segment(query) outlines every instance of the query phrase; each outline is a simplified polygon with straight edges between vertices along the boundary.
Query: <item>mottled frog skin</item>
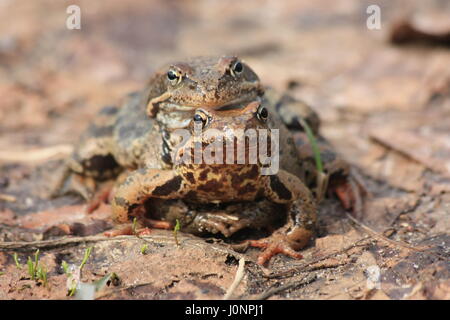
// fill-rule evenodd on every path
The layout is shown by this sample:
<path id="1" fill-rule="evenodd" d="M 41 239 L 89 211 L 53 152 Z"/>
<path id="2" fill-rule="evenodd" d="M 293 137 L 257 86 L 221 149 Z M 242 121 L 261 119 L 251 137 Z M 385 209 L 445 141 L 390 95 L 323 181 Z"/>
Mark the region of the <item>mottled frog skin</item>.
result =
<path id="1" fill-rule="evenodd" d="M 112 210 L 117 223 L 125 224 L 137 216 L 143 225 L 156 226 L 155 219 L 167 221 L 170 228 L 176 218 L 182 222 L 182 230 L 194 233 L 220 233 L 227 237 L 244 228 L 270 228 L 279 217 L 287 222 L 267 238 L 248 241 L 251 246 L 266 248 L 257 261 L 264 265 L 274 254 L 281 253 L 297 258 L 302 257 L 296 250 L 303 248 L 314 235 L 317 208 L 314 196 L 317 173 L 311 147 L 299 119 L 305 120 L 317 136 L 325 170 L 330 176 L 330 188 L 336 192 L 345 208 L 350 209 L 355 203 L 355 194 L 348 186 L 349 168 L 318 134 L 319 119 L 311 108 L 287 95 L 281 95 L 272 90 L 263 88 L 258 77 L 249 66 L 235 57 L 211 57 L 192 59 L 167 65 L 155 73 L 144 90 L 129 95 L 120 107 L 104 107 L 82 137 L 67 165 L 67 175 L 63 178 L 65 188 L 72 188 L 89 200 L 95 191 L 95 182 L 116 179 L 117 184 L 113 191 Z M 274 175 L 261 175 L 261 164 L 174 164 L 174 155 L 182 156 L 186 149 L 176 147 L 180 140 L 175 130 L 184 128 L 192 131 L 195 123 L 203 123 L 204 129 L 230 130 L 254 128 L 279 129 L 280 170 Z M 90 183 L 76 183 L 81 179 L 89 179 Z"/>

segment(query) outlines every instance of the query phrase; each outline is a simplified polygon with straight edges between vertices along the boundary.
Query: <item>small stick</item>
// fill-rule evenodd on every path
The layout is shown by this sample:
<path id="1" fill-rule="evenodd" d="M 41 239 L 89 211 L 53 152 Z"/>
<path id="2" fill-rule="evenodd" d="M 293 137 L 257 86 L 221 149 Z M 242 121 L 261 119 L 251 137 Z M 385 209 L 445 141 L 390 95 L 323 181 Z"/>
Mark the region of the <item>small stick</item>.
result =
<path id="1" fill-rule="evenodd" d="M 316 274 L 314 274 L 310 273 L 299 281 L 294 281 L 282 286 L 274 288 L 272 288 L 266 291 L 259 295 L 249 298 L 252 300 L 264 300 L 276 294 L 289 289 L 308 284 L 312 282 L 316 279 Z"/>
<path id="2" fill-rule="evenodd" d="M 299 267 L 295 267 L 285 271 L 274 274 L 272 274 L 265 276 L 266 278 L 270 279 L 279 278 L 283 276 L 287 276 L 291 274 L 292 273 L 297 272 L 308 271 L 306 268 L 319 262 L 330 258 L 337 255 L 345 253 L 349 250 L 361 245 L 360 243 L 366 240 L 370 239 L 370 235 L 360 239 L 350 245 L 342 250 L 336 251 L 322 257 L 317 258 L 304 264 Z"/>
<path id="3" fill-rule="evenodd" d="M 419 252 L 421 252 L 427 249 L 428 248 L 418 248 L 411 246 L 406 243 L 398 241 L 393 240 L 388 238 L 372 229 L 364 224 L 360 222 L 352 216 L 347 212 L 346 211 L 346 216 L 353 222 L 360 227 L 370 234 L 372 236 L 380 239 L 390 244 L 402 247 L 411 250 Z"/>
<path id="4" fill-rule="evenodd" d="M 64 144 L 32 150 L 28 150 L 20 151 L 16 150 L 6 151 L 0 151 L 0 162 L 20 162 L 24 163 L 31 162 L 39 162 L 48 160 L 54 158 L 62 158 L 67 156 L 73 151 L 73 145 Z"/>
<path id="5" fill-rule="evenodd" d="M 231 296 L 241 281 L 244 275 L 245 258 L 241 258 L 239 261 L 238 269 L 237 269 L 234 281 L 233 282 L 227 291 L 224 297 L 223 296 L 223 300 L 229 300 Z"/>
<path id="6" fill-rule="evenodd" d="M 84 237 L 75 237 L 28 242 L 26 241 L 0 242 L 0 251 L 13 250 L 18 250 L 29 251 L 39 249 L 51 249 L 76 245 L 82 243 L 88 243 L 106 241 L 119 241 L 142 240 L 149 243 L 169 243 L 173 244 L 174 242 L 173 236 L 155 235 L 141 236 L 140 237 L 125 235 L 113 237 L 109 237 L 101 235 L 88 236 Z M 210 245 L 200 239 L 186 238 L 182 241 L 186 246 L 195 247 L 205 251 L 205 247 L 225 254 L 229 254 L 238 259 L 244 258 L 244 255 L 230 249 L 216 245 Z"/>
<path id="7" fill-rule="evenodd" d="M 15 197 L 11 195 L 5 194 L 1 194 L 0 192 L 0 201 L 12 202 L 16 202 L 17 201 L 16 197 Z"/>

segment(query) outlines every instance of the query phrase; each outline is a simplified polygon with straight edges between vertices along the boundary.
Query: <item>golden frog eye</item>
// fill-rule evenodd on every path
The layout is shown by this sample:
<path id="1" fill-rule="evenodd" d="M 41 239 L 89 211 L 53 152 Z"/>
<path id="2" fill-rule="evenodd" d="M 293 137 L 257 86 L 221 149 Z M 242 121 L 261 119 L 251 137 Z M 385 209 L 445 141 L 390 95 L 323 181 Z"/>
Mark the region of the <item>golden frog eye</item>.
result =
<path id="1" fill-rule="evenodd" d="M 172 86 L 174 86 L 181 82 L 182 76 L 178 71 L 172 69 L 167 72 L 167 77 Z"/>
<path id="2" fill-rule="evenodd" d="M 230 74 L 234 77 L 236 77 L 243 72 L 244 68 L 243 64 L 238 60 L 231 64 L 230 70 Z"/>
<path id="3" fill-rule="evenodd" d="M 201 124 L 202 126 L 202 128 L 204 128 L 208 125 L 209 121 L 209 116 L 204 112 L 200 110 L 198 110 L 194 115 L 193 120 L 195 124 Z"/>
<path id="4" fill-rule="evenodd" d="M 257 113 L 257 117 L 260 121 L 265 122 L 267 121 L 269 114 L 267 108 L 261 105 L 257 110 L 256 115 Z"/>

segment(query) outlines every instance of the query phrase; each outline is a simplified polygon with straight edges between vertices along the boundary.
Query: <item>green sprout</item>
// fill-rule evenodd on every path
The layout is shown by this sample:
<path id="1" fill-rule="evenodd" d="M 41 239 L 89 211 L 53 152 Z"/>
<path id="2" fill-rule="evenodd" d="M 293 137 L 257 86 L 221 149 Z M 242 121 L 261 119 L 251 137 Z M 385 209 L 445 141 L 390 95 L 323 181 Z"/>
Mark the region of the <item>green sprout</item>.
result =
<path id="1" fill-rule="evenodd" d="M 28 269 L 28 273 L 30 276 L 31 280 L 38 280 L 42 281 L 43 285 L 47 287 L 47 271 L 46 267 L 39 263 L 39 249 L 35 252 L 34 257 L 34 262 L 33 259 L 29 256 L 28 255 L 27 263 Z M 18 262 L 17 255 L 14 255 L 14 257 L 16 264 L 19 268 L 21 268 L 20 264 Z"/>
<path id="2" fill-rule="evenodd" d="M 137 234 L 137 230 L 136 232 L 137 226 L 137 219 L 135 216 L 133 219 L 132 228 L 132 232 L 135 236 Z"/>
<path id="3" fill-rule="evenodd" d="M 45 266 L 43 266 L 39 265 L 36 271 L 36 275 L 37 279 L 41 280 L 43 283 L 44 287 L 48 286 L 47 285 L 47 271 Z"/>
<path id="4" fill-rule="evenodd" d="M 15 263 L 17 267 L 17 268 L 22 269 L 22 267 L 19 262 L 18 260 L 18 256 L 17 253 L 14 253 L 13 258 Z"/>
<path id="5" fill-rule="evenodd" d="M 91 253 L 93 247 L 89 247 L 85 252 L 85 253 L 84 257 L 80 266 L 80 270 L 82 270 L 88 259 Z"/>
<path id="6" fill-rule="evenodd" d="M 177 246 L 179 246 L 179 243 L 177 235 L 178 235 L 178 231 L 182 228 L 181 227 L 179 219 L 176 219 L 176 223 L 173 231 L 175 240 Z"/>
<path id="7" fill-rule="evenodd" d="M 148 244 L 144 244 L 141 248 L 141 254 L 144 255 L 146 254 L 146 250 L 148 249 Z"/>
<path id="8" fill-rule="evenodd" d="M 95 299 L 95 293 L 99 291 L 111 282 L 116 282 L 120 281 L 116 273 L 111 273 L 106 275 L 100 279 L 91 283 L 85 283 L 81 281 L 81 272 L 83 268 L 90 256 L 93 247 L 88 247 L 85 252 L 84 257 L 79 267 L 75 267 L 74 265 L 69 265 L 66 261 L 62 260 L 61 266 L 68 278 L 67 284 L 68 288 L 68 292 L 67 295 L 71 297 L 73 296 L 77 299 L 86 300 L 90 300 Z"/>
<path id="9" fill-rule="evenodd" d="M 66 261 L 63 260 L 61 265 L 63 269 L 63 270 L 67 275 L 69 271 L 69 266 Z"/>
<path id="10" fill-rule="evenodd" d="M 28 267 L 28 273 L 30 276 L 33 281 L 35 277 L 35 270 L 33 262 L 31 258 L 32 257 L 28 257 L 27 263 Z"/>
<path id="11" fill-rule="evenodd" d="M 301 118 L 300 123 L 303 127 L 311 145 L 314 156 L 317 172 L 318 172 L 317 177 L 317 201 L 320 202 L 323 198 L 327 189 L 329 176 L 324 172 L 322 159 L 321 158 L 321 154 L 315 137 L 310 127 L 305 120 Z"/>
<path id="12" fill-rule="evenodd" d="M 76 286 L 78 285 L 74 284 L 76 285 L 73 285 L 69 291 L 69 297 L 71 297 L 75 294 L 76 290 Z"/>
<path id="13" fill-rule="evenodd" d="M 39 254 L 39 249 L 37 249 L 36 253 L 35 251 L 34 262 L 34 269 L 37 273 L 38 266 Z"/>
<path id="14" fill-rule="evenodd" d="M 323 173 L 323 165 L 319 148 L 318 147 L 316 139 L 310 127 L 307 123 L 303 118 L 300 118 L 300 123 L 303 127 L 311 144 L 313 150 L 316 166 L 318 172 Z"/>
<path id="15" fill-rule="evenodd" d="M 83 259 L 80 265 L 76 271 L 74 272 L 71 271 L 66 261 L 62 261 L 61 265 L 64 271 L 67 275 L 70 280 L 70 286 L 68 290 L 68 294 L 69 296 L 73 296 L 76 292 L 79 281 L 81 284 L 81 272 L 83 268 L 90 256 L 93 247 L 90 247 L 86 249 Z"/>

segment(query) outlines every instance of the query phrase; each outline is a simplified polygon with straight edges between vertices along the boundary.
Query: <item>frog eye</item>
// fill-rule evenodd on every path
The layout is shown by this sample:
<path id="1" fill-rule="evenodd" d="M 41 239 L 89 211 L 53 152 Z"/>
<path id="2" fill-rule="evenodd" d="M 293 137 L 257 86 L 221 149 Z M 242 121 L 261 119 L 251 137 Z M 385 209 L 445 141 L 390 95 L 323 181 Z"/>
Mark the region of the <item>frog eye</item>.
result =
<path id="1" fill-rule="evenodd" d="M 265 122 L 267 121 L 269 115 L 268 112 L 267 108 L 261 105 L 258 109 L 256 113 L 257 117 L 260 121 Z"/>
<path id="2" fill-rule="evenodd" d="M 234 62 L 233 62 L 230 69 L 230 72 L 233 77 L 238 77 L 236 76 L 242 73 L 244 68 L 242 63 L 238 60 Z"/>
<path id="3" fill-rule="evenodd" d="M 200 110 L 198 110 L 194 115 L 193 119 L 195 124 L 201 124 L 202 126 L 202 128 L 204 128 L 208 125 L 209 121 L 209 116 L 204 112 Z"/>
<path id="4" fill-rule="evenodd" d="M 182 76 L 178 71 L 170 69 L 167 73 L 167 77 L 170 83 L 175 86 L 176 85 L 181 82 Z"/>

